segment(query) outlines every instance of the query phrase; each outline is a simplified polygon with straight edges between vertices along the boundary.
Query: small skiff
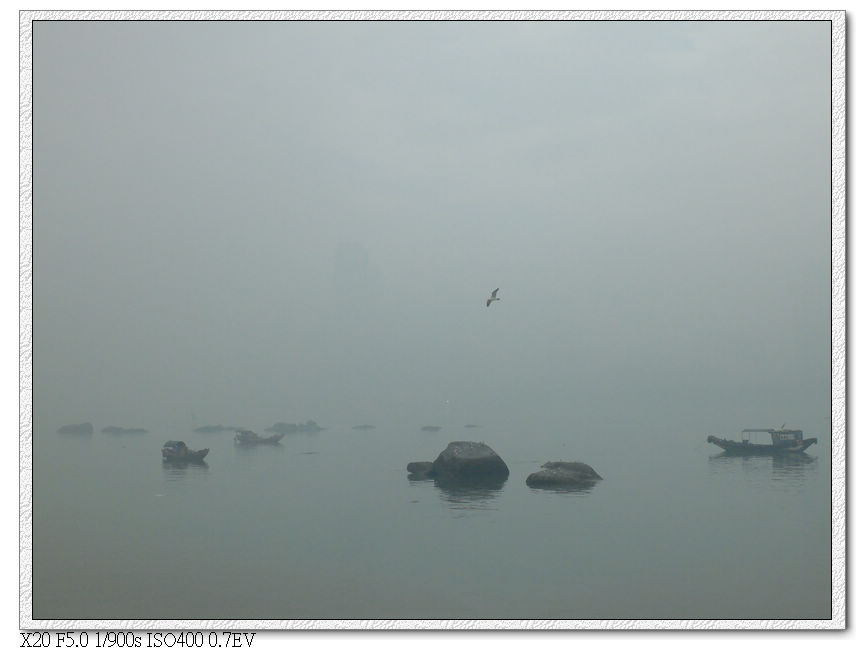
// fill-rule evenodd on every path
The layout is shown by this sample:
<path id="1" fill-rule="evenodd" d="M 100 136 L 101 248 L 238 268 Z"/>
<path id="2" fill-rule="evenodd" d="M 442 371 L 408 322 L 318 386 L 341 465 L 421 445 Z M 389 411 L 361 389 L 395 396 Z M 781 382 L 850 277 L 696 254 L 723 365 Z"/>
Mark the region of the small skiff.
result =
<path id="1" fill-rule="evenodd" d="M 743 429 L 741 441 L 722 439 L 712 435 L 708 435 L 707 442 L 717 445 L 729 454 L 744 455 L 772 455 L 796 453 L 801 453 L 817 442 L 817 438 L 804 439 L 802 430 L 778 429 Z M 770 433 L 772 444 L 751 443 L 749 433 L 761 432 Z"/>

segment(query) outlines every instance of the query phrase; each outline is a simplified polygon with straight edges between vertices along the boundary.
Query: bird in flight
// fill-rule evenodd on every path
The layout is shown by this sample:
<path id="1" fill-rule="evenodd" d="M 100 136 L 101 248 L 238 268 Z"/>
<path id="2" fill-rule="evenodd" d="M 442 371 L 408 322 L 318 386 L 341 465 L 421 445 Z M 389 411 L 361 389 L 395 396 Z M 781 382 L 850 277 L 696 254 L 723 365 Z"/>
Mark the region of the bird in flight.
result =
<path id="1" fill-rule="evenodd" d="M 499 287 L 492 292 L 490 298 L 488 298 L 486 302 L 486 306 L 489 307 L 492 302 L 500 300 L 501 299 L 497 297 L 497 293 L 499 289 Z"/>

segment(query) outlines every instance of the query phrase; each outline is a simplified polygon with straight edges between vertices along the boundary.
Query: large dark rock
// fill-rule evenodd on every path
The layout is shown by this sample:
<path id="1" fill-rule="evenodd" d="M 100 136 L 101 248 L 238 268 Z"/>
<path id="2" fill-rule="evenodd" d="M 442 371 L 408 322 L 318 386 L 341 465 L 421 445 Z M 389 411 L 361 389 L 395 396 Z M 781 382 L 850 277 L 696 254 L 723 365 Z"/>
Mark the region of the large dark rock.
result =
<path id="1" fill-rule="evenodd" d="M 543 469 L 528 476 L 525 483 L 531 487 L 552 488 L 590 486 L 602 478 L 594 469 L 585 463 L 577 462 L 552 461 L 541 465 Z"/>
<path id="2" fill-rule="evenodd" d="M 435 477 L 442 480 L 505 480 L 509 475 L 509 469 L 500 456 L 486 444 L 481 442 L 456 441 L 449 444 L 445 450 L 441 452 L 434 462 L 432 470 Z"/>

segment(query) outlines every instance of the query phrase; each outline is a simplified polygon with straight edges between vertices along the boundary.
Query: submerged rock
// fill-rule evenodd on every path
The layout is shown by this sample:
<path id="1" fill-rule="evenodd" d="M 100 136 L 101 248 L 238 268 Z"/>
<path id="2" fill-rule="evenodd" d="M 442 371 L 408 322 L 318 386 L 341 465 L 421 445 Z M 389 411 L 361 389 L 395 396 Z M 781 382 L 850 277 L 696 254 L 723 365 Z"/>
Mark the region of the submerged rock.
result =
<path id="1" fill-rule="evenodd" d="M 578 487 L 590 486 L 602 478 L 594 469 L 585 463 L 579 462 L 551 461 L 542 465 L 542 470 L 529 475 L 526 480 L 526 484 L 531 487 L 545 488 Z"/>
<path id="2" fill-rule="evenodd" d="M 58 429 L 58 433 L 67 434 L 92 434 L 94 430 L 93 424 L 88 422 L 87 423 L 66 425 L 62 426 Z"/>
<path id="3" fill-rule="evenodd" d="M 265 429 L 265 431 L 269 432 L 284 433 L 282 434 L 294 433 L 298 431 L 297 425 L 292 423 L 278 422 Z"/>
<path id="4" fill-rule="evenodd" d="M 267 428 L 265 431 L 284 434 L 301 433 L 312 433 L 325 430 L 325 428 L 321 427 L 313 420 L 309 420 L 305 423 L 296 424 L 292 423 L 278 422 Z"/>
<path id="5" fill-rule="evenodd" d="M 127 428 L 116 426 L 107 426 L 102 429 L 102 433 L 119 434 L 140 434 L 149 432 L 145 429 L 141 428 Z"/>

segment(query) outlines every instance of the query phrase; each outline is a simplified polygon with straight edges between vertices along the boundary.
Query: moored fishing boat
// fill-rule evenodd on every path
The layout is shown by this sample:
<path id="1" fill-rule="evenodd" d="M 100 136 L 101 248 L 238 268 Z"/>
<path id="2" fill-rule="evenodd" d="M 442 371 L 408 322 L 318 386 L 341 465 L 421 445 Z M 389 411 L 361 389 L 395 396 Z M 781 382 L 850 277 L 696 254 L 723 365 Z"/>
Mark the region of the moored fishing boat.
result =
<path id="1" fill-rule="evenodd" d="M 162 449 L 162 456 L 164 461 L 181 462 L 201 462 L 209 452 L 209 448 L 198 450 L 190 450 L 183 441 L 167 441 Z"/>
<path id="2" fill-rule="evenodd" d="M 707 442 L 717 445 L 729 454 L 746 455 L 770 455 L 796 453 L 802 453 L 809 447 L 817 442 L 817 438 L 804 438 L 802 430 L 785 429 L 742 429 L 742 441 L 723 439 L 709 434 Z M 750 441 L 750 433 L 769 433 L 771 437 L 771 444 L 754 443 Z"/>

